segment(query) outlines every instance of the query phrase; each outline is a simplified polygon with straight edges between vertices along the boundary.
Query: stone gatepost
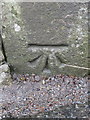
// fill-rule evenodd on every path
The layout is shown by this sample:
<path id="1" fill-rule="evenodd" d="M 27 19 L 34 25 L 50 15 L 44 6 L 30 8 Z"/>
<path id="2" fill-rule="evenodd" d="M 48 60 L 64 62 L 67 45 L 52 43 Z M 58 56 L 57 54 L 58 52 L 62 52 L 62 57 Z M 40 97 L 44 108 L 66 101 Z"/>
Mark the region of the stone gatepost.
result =
<path id="1" fill-rule="evenodd" d="M 8 63 L 11 64 L 12 68 L 13 68 L 14 72 L 19 73 L 29 73 L 29 74 L 33 73 L 41 75 L 48 75 L 63 74 L 81 76 L 88 74 L 88 62 L 87 58 L 88 54 L 88 16 L 87 3 L 81 3 L 73 2 L 69 3 L 59 2 L 52 3 L 46 2 L 39 2 L 41 3 L 33 2 L 13 2 L 11 3 L 3 3 L 2 5 L 3 19 L 3 36 L 2 34 L 6 54 Z"/>

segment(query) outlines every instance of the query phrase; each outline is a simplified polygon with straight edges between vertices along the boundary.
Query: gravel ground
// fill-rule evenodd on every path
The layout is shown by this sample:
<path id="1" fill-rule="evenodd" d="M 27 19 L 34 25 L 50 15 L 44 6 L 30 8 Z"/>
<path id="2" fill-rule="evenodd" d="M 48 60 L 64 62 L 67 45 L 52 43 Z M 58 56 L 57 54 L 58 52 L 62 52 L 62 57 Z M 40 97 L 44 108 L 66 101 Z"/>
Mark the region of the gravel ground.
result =
<path id="1" fill-rule="evenodd" d="M 76 117 L 83 118 L 87 118 L 88 116 L 88 87 L 87 82 L 88 84 L 88 78 L 86 77 L 83 78 L 79 77 L 67 76 L 63 75 L 59 75 L 51 77 L 44 77 L 33 74 L 30 76 L 29 74 L 23 75 L 17 74 L 19 75 L 14 74 L 13 77 L 13 84 L 8 86 L 3 85 L 3 86 L 0 87 L 0 118 L 14 118 L 33 117 L 40 117 L 51 118 L 49 117 L 57 118 L 55 117 L 62 118 L 78 118 Z"/>

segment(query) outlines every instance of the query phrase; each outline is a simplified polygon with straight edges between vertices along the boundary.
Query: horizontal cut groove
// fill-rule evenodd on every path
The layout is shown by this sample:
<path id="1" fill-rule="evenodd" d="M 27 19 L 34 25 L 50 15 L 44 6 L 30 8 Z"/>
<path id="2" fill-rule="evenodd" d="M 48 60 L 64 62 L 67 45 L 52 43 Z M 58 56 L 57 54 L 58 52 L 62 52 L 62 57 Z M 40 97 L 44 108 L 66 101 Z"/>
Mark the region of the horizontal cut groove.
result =
<path id="1" fill-rule="evenodd" d="M 67 44 L 28 44 L 28 47 L 32 46 L 35 47 L 33 46 L 37 47 L 36 46 L 41 47 L 45 46 L 43 47 L 47 46 L 46 47 L 48 46 L 49 47 L 54 47 L 58 46 L 59 47 L 64 47 L 69 45 Z"/>

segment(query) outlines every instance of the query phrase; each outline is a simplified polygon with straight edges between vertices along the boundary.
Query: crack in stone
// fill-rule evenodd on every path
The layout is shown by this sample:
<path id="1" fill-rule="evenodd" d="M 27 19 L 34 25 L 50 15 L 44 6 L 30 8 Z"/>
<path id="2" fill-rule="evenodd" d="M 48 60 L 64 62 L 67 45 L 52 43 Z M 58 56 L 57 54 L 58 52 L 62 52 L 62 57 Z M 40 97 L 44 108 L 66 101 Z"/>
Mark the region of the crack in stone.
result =
<path id="1" fill-rule="evenodd" d="M 6 62 L 7 62 L 7 58 L 5 50 L 5 47 L 3 41 L 1 34 L 0 35 L 1 47 L 2 52 L 4 56 Z"/>
<path id="2" fill-rule="evenodd" d="M 83 69 L 90 70 L 90 68 L 78 66 L 72 65 L 64 64 L 65 66 L 77 68 Z"/>

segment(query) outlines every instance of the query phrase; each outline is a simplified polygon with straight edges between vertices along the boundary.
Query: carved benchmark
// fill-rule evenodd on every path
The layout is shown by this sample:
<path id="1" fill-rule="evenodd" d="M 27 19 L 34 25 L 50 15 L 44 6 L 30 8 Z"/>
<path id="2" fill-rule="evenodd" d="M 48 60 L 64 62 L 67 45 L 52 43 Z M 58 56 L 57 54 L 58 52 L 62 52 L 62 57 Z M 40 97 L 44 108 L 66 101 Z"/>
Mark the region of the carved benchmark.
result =
<path id="1" fill-rule="evenodd" d="M 53 45 L 45 44 L 28 44 L 28 47 L 29 51 L 33 53 L 34 56 L 36 50 L 36 53 L 38 51 L 41 53 L 39 54 L 35 57 L 32 59 L 28 61 L 31 68 L 32 67 L 37 67 L 40 62 L 40 60 L 41 62 L 44 57 L 45 59 L 45 65 L 41 67 L 44 67 L 42 68 L 42 72 L 47 71 L 51 72 L 50 68 L 51 64 L 50 61 L 54 61 L 51 63 L 56 66 L 56 65 L 60 65 L 65 64 L 67 60 L 66 60 L 62 54 L 62 51 L 68 49 L 68 44 L 51 44 Z"/>

